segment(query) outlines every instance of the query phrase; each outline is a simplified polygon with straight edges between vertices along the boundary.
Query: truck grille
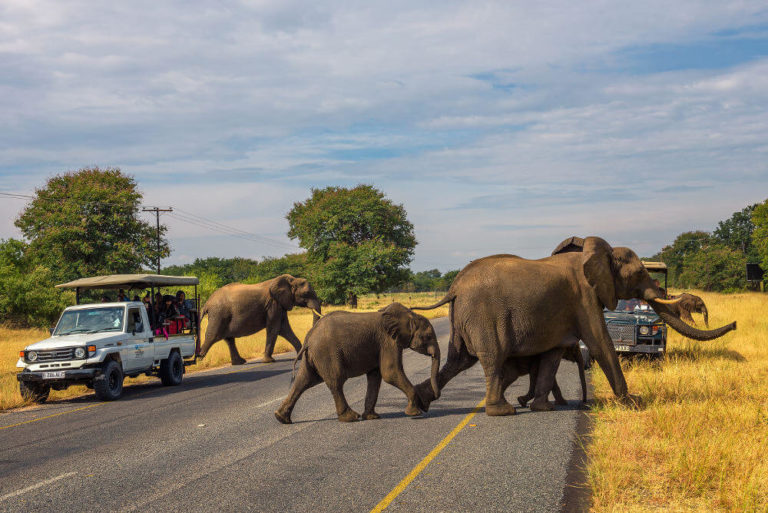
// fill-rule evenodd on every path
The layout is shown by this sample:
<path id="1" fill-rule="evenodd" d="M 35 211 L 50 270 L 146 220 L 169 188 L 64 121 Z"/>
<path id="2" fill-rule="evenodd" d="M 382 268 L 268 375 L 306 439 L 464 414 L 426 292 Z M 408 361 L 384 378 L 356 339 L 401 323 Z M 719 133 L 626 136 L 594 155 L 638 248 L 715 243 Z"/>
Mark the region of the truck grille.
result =
<path id="1" fill-rule="evenodd" d="M 607 326 L 611 339 L 615 342 L 619 341 L 626 343 L 634 344 L 636 341 L 635 337 L 636 335 L 635 325 L 616 325 L 608 324 Z"/>
<path id="2" fill-rule="evenodd" d="M 69 360 L 74 359 L 74 348 L 66 348 L 64 349 L 55 350 L 49 351 L 38 351 L 38 357 L 36 362 L 49 362 L 54 361 Z"/>

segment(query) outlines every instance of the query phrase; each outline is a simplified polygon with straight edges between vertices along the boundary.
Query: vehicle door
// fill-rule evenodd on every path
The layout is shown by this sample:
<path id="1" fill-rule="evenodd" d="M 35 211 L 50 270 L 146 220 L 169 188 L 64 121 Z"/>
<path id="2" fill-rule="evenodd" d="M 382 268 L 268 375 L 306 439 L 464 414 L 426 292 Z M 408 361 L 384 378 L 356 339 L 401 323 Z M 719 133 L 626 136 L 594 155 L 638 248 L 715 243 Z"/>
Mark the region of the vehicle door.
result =
<path id="1" fill-rule="evenodd" d="M 150 332 L 144 324 L 139 307 L 128 307 L 126 323 L 126 339 L 123 343 L 121 350 L 121 358 L 123 362 L 123 366 L 126 371 L 145 369 L 151 367 L 154 361 L 154 348 L 153 344 L 150 340 Z"/>

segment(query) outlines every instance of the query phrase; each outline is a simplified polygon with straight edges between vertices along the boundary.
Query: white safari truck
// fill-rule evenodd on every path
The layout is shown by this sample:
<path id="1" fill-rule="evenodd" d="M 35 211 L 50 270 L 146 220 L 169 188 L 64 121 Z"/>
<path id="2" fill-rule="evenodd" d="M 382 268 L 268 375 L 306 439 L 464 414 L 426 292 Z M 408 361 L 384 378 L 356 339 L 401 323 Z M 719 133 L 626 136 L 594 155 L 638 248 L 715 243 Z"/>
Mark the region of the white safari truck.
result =
<path id="1" fill-rule="evenodd" d="M 84 384 L 93 390 L 100 400 L 114 400 L 122 395 L 124 376 L 134 377 L 143 374 L 160 376 L 163 385 L 180 385 L 185 366 L 195 362 L 199 342 L 197 278 L 146 274 L 127 275 L 113 275 L 79 279 L 56 287 L 75 289 L 77 305 L 66 308 L 51 333 L 51 337 L 28 346 L 20 353 L 17 367 L 22 369 L 17 375 L 22 396 L 35 402 L 45 402 L 51 389 L 62 390 L 74 384 Z M 195 285 L 195 298 L 187 301 L 188 321 L 179 318 L 173 330 L 161 325 L 152 325 L 154 315 L 150 316 L 144 304 L 138 301 L 80 304 L 80 291 L 96 289 L 150 289 L 152 299 L 161 287 L 178 287 Z M 168 319 L 164 324 L 172 323 L 175 319 Z"/>

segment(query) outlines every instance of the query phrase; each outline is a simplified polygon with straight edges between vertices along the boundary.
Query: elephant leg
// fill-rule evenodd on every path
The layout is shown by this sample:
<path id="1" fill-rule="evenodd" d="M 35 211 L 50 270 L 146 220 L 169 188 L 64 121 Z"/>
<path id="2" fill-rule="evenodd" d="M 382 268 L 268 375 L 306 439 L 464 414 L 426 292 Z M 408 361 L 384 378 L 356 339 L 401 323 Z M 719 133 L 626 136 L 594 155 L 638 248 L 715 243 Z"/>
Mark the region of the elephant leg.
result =
<path id="1" fill-rule="evenodd" d="M 484 353 L 478 353 L 479 358 L 485 374 L 486 386 L 486 394 L 485 411 L 487 416 L 500 416 L 511 415 L 515 413 L 515 408 L 504 398 L 504 378 L 505 368 L 504 364 L 499 364 L 496 360 L 495 356 Z"/>
<path id="2" fill-rule="evenodd" d="M 365 409 L 363 415 L 363 420 L 371 420 L 381 418 L 375 411 L 375 408 L 382 379 L 381 371 L 377 368 L 367 373 L 367 390 L 365 400 Z"/>
<path id="3" fill-rule="evenodd" d="M 275 361 L 272 356 L 275 346 L 279 330 L 279 329 L 268 324 L 267 328 L 265 348 L 263 353 L 262 362 L 267 363 L 271 363 Z"/>
<path id="4" fill-rule="evenodd" d="M 402 391 L 408 399 L 408 404 L 404 412 L 410 416 L 416 416 L 422 414 L 421 402 L 413 386 L 408 379 L 402 366 L 402 350 L 395 350 L 393 354 L 389 355 L 389 359 L 386 361 L 382 360 L 381 372 L 384 380 Z"/>
<path id="5" fill-rule="evenodd" d="M 555 401 L 554 401 L 556 405 L 566 405 L 569 403 L 565 400 L 560 388 L 555 378 L 553 382 L 552 392 L 554 397 Z"/>
<path id="6" fill-rule="evenodd" d="M 457 333 L 456 335 L 458 344 L 451 343 L 448 348 L 447 361 L 440 370 L 438 374 L 438 386 L 441 390 L 452 379 L 461 372 L 470 368 L 478 361 L 477 357 L 470 355 L 463 341 Z M 429 378 L 415 387 L 418 396 L 423 410 L 427 411 L 431 403 L 435 398 Z M 457 344 L 459 349 L 455 348 Z"/>
<path id="7" fill-rule="evenodd" d="M 275 413 L 277 420 L 284 424 L 291 424 L 291 414 L 294 407 L 300 396 L 308 389 L 320 383 L 322 380 L 315 370 L 310 367 L 306 360 L 306 355 L 298 371 L 289 394 Z"/>
<path id="8" fill-rule="evenodd" d="M 534 356 L 531 361 L 529 372 L 529 385 L 528 392 L 524 395 L 517 397 L 518 401 L 521 407 L 526 407 L 528 402 L 535 396 L 535 385 L 537 378 L 538 374 L 539 358 Z"/>
<path id="9" fill-rule="evenodd" d="M 201 359 L 205 357 L 213 344 L 221 339 L 221 337 L 216 335 L 218 331 L 217 326 L 214 326 L 215 323 L 209 318 L 209 322 L 206 329 L 205 336 L 205 340 L 201 347 L 199 355 L 198 355 Z"/>
<path id="10" fill-rule="evenodd" d="M 293 331 L 289 323 L 288 319 L 287 312 L 284 312 L 281 323 L 279 335 L 286 339 L 294 348 L 297 353 L 299 352 L 302 346 L 300 341 Z"/>
<path id="11" fill-rule="evenodd" d="M 548 400 L 549 393 L 553 390 L 555 382 L 555 376 L 564 352 L 564 348 L 555 348 L 541 354 L 539 367 L 539 371 L 536 382 L 535 393 L 535 397 L 531 404 L 530 409 L 533 411 L 550 411 L 555 408 Z"/>
<path id="12" fill-rule="evenodd" d="M 690 324 L 694 324 L 695 326 L 695 322 L 692 316 L 690 311 L 684 308 L 680 308 L 680 318 L 686 322 Z"/>
<path id="13" fill-rule="evenodd" d="M 229 348 L 231 360 L 232 365 L 242 365 L 246 363 L 246 359 L 242 358 L 238 351 L 235 343 L 235 339 L 232 337 L 226 337 L 225 340 Z"/>
<path id="14" fill-rule="evenodd" d="M 326 381 L 326 384 L 330 390 L 333 396 L 337 412 L 339 422 L 351 422 L 359 420 L 359 414 L 352 410 L 345 398 L 343 391 L 344 380 L 338 377 L 330 381 Z"/>

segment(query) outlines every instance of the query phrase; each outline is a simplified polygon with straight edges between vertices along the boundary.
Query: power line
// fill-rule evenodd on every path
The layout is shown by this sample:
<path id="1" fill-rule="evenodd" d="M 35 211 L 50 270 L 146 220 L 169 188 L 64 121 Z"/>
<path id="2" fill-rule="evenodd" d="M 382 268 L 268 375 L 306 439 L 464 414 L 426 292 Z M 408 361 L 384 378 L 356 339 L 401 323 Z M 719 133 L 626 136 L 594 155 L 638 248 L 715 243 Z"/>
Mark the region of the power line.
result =
<path id="1" fill-rule="evenodd" d="M 180 208 L 172 206 L 168 208 L 175 211 L 173 213 L 169 212 L 168 215 L 173 218 L 192 225 L 230 236 L 253 242 L 267 244 L 281 249 L 300 250 L 298 246 L 273 239 L 261 235 L 236 228 L 198 215 Z M 18 193 L 8 193 L 0 192 L 0 195 L 16 199 L 51 201 L 49 202 L 61 203 L 68 200 L 66 198 L 35 198 L 35 196 Z M 104 201 L 86 201 L 90 204 L 121 205 L 123 203 Z M 142 212 L 155 212 L 154 207 L 142 207 Z"/>

